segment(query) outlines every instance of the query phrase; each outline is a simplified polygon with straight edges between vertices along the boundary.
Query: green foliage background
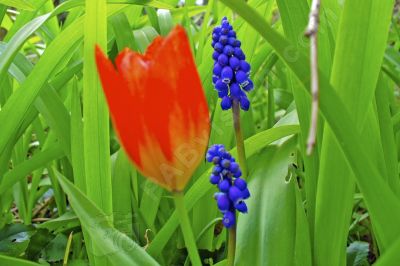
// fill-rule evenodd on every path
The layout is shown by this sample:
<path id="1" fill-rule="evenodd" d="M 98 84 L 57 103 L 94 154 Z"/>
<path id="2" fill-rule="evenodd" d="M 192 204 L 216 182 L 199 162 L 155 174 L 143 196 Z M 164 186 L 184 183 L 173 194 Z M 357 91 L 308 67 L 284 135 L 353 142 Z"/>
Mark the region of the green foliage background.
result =
<path id="1" fill-rule="evenodd" d="M 186 27 L 211 112 L 212 124 L 210 144 L 223 143 L 236 155 L 231 113 L 222 111 L 211 81 L 213 63 L 210 36 L 213 27 L 226 15 L 232 22 L 247 58 L 251 64 L 255 90 L 250 94 L 252 105 L 250 111 L 242 114 L 251 195 L 248 214 L 239 216 L 236 265 L 333 265 L 397 265 L 400 260 L 400 218 L 399 143 L 400 115 L 398 98 L 400 81 L 399 26 L 399 3 L 392 0 L 322 0 L 319 35 L 320 113 L 316 148 L 310 157 L 305 152 L 310 120 L 310 92 L 309 42 L 303 35 L 308 21 L 310 0 L 210 0 L 202 4 L 187 0 L 185 4 L 175 0 L 69 0 L 52 2 L 47 0 L 0 0 L 0 265 L 63 265 L 68 258 L 68 265 L 190 265 L 179 228 L 179 221 L 170 194 L 147 180 L 135 170 L 120 147 L 111 124 L 94 63 L 94 44 L 99 44 L 113 59 L 125 46 L 142 53 L 157 35 L 165 35 L 178 23 Z M 216 189 L 208 183 L 211 166 L 202 162 L 185 191 L 185 200 L 204 265 L 225 265 L 226 231 L 220 226 L 220 215 L 213 198 Z"/>

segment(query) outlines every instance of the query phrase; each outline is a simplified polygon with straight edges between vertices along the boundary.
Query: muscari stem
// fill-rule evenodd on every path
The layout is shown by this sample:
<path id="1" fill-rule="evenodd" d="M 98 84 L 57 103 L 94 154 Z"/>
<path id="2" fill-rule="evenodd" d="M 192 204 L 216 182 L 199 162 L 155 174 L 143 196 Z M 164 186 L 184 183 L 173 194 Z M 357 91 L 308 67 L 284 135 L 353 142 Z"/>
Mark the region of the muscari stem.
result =
<path id="1" fill-rule="evenodd" d="M 247 179 L 247 175 L 248 173 L 247 168 L 245 151 L 243 135 L 242 133 L 240 119 L 240 111 L 239 102 L 236 100 L 234 100 L 232 106 L 233 115 L 234 131 L 235 129 L 236 142 L 238 157 L 243 179 Z"/>
<path id="2" fill-rule="evenodd" d="M 248 173 L 247 168 L 245 151 L 243 135 L 242 133 L 240 119 L 240 111 L 239 102 L 236 100 L 234 100 L 232 106 L 233 118 L 234 128 L 236 139 L 236 143 L 239 162 L 240 167 L 242 172 L 242 177 L 247 180 L 247 175 Z M 236 224 L 231 228 L 229 229 L 228 246 L 228 261 L 227 266 L 233 266 L 235 260 L 236 238 Z"/>
<path id="3" fill-rule="evenodd" d="M 193 266 L 200 266 L 202 265 L 201 261 L 196 244 L 196 243 L 190 223 L 187 211 L 185 205 L 184 200 L 184 196 L 183 192 L 173 192 L 176 207 L 181 226 L 182 231 L 187 250 L 188 250 L 189 256 Z"/>
<path id="4" fill-rule="evenodd" d="M 236 239 L 236 223 L 233 227 L 228 230 L 229 234 L 228 241 L 228 251 L 227 262 L 227 266 L 232 266 L 234 265 L 235 257 Z"/>

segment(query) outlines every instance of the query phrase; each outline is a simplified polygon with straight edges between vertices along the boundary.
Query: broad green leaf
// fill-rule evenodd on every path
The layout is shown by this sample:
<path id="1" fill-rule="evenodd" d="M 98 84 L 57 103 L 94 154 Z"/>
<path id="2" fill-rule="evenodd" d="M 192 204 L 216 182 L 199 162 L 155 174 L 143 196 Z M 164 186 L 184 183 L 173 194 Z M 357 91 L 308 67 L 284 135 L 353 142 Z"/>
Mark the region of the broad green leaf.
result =
<path id="1" fill-rule="evenodd" d="M 1 255 L 0 256 L 0 264 L 3 265 L 21 266 L 39 266 L 42 264 L 40 264 L 26 260 L 18 259 L 18 258 Z"/>
<path id="2" fill-rule="evenodd" d="M 112 219 L 112 189 L 111 170 L 109 156 L 110 147 L 109 140 L 109 116 L 108 109 L 97 72 L 95 60 L 95 46 L 99 45 L 103 51 L 107 51 L 107 5 L 105 0 L 86 0 L 86 15 L 84 19 L 84 44 L 83 91 L 82 95 L 83 99 L 83 116 L 84 120 L 83 127 L 83 149 L 85 160 L 85 168 L 86 192 L 89 198 Z"/>
<path id="3" fill-rule="evenodd" d="M 400 258 L 400 253 L 398 252 L 400 248 L 400 238 L 398 237 L 396 241 L 393 242 L 381 256 L 374 265 L 375 266 L 384 266 L 395 265 L 399 262 Z"/>
<path id="4" fill-rule="evenodd" d="M 61 232 L 65 230 L 69 230 L 80 225 L 78 217 L 71 211 L 68 211 L 61 216 L 57 218 L 51 220 L 38 225 L 37 224 L 37 228 L 44 228 L 50 230 L 50 231 Z"/>
<path id="5" fill-rule="evenodd" d="M 110 217 L 102 211 L 78 189 L 66 178 L 59 173 L 57 173 L 57 177 L 61 185 L 68 196 L 70 202 L 75 212 L 79 218 L 83 226 L 87 231 L 90 236 L 92 243 L 96 248 L 94 250 L 96 259 L 109 261 L 113 265 L 128 265 L 137 266 L 158 265 L 145 251 L 142 247 L 139 246 L 124 234 L 113 228 L 110 222 Z"/>
<path id="6" fill-rule="evenodd" d="M 277 3 L 282 19 L 283 28 L 286 36 L 299 51 L 306 53 L 309 44 L 308 43 L 304 36 L 304 31 L 306 27 L 308 19 L 308 3 L 304 0 L 297 1 L 297 0 L 286 1 L 282 0 L 278 0 Z M 306 177 L 306 182 L 305 182 L 307 198 L 307 211 L 312 237 L 314 233 L 315 207 L 317 188 L 317 182 L 319 167 L 319 138 L 313 153 L 311 156 L 304 156 L 304 160 Z M 299 140 L 301 154 L 306 154 L 306 144 L 309 132 L 309 128 L 311 112 L 310 108 L 311 102 L 306 92 L 297 89 L 303 85 L 295 78 L 293 73 L 288 73 L 289 85 L 294 97 L 300 122 L 301 132 Z M 288 47 L 286 55 L 290 60 L 296 60 L 297 54 Z M 322 125 L 322 119 L 319 119 L 319 125 Z"/>
<path id="7" fill-rule="evenodd" d="M 14 7 L 18 9 L 26 10 L 30 10 L 30 11 L 34 10 L 35 6 L 28 0 L 0 0 L 0 4 L 6 5 L 7 6 Z"/>
<path id="8" fill-rule="evenodd" d="M 132 211 L 131 200 L 132 187 L 130 174 L 131 168 L 131 164 L 129 160 L 122 149 L 114 156 L 117 156 L 112 170 L 112 187 L 114 223 L 115 228 L 127 235 L 132 237 L 133 233 L 133 222 L 135 219 L 134 215 Z"/>
<path id="9" fill-rule="evenodd" d="M 309 235 L 307 222 L 302 204 L 297 204 L 296 182 L 295 177 L 291 177 L 288 173 L 289 165 L 294 162 L 294 158 L 293 154 L 295 143 L 293 139 L 279 147 L 270 147 L 257 158 L 257 163 L 255 169 L 250 175 L 249 189 L 251 196 L 246 202 L 248 205 L 248 214 L 239 214 L 237 228 L 237 250 L 235 264 L 240 265 L 286 265 L 290 266 L 295 265 L 311 265 L 311 252 Z"/>
<path id="10" fill-rule="evenodd" d="M 388 1 L 384 4 L 380 1 L 367 1 L 346 1 L 343 10 L 338 32 L 331 78 L 331 83 L 351 114 L 351 118 L 357 123 L 352 127 L 372 140 L 368 145 L 369 153 L 382 175 L 381 179 L 386 181 L 386 169 L 384 165 L 384 159 L 379 136 L 379 131 L 374 113 L 370 110 L 386 46 L 387 34 L 392 13 L 393 1 Z M 337 141 L 332 132 L 331 127 L 327 127 L 324 131 L 321 154 L 321 162 L 318 183 L 314 243 L 315 259 L 317 264 L 332 265 L 343 265 L 346 259 L 345 250 L 349 224 L 352 210 L 355 182 L 352 171 Z M 382 250 L 388 244 L 387 239 L 380 241 L 383 232 L 377 231 L 378 241 Z M 330 239 L 330 244 L 326 245 L 326 239 Z M 388 214 L 381 218 L 390 219 Z M 364 194 L 367 200 L 371 195 Z M 366 181 L 372 178 L 365 176 Z M 374 216 L 372 222 L 375 226 Z M 357 104 L 353 103 L 357 98 Z"/>

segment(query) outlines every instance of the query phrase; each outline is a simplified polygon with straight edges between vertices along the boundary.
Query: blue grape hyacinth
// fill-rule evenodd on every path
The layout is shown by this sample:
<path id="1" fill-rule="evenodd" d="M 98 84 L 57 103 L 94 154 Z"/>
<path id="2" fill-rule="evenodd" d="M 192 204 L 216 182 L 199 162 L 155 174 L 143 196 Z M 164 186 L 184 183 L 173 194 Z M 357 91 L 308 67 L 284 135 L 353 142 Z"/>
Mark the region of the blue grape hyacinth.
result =
<path id="1" fill-rule="evenodd" d="M 242 213 L 247 213 L 247 206 L 244 200 L 250 197 L 250 193 L 247 187 L 247 184 L 245 180 L 241 178 L 242 173 L 238 164 L 228 151 L 226 151 L 224 145 L 218 144 L 210 147 L 206 155 L 207 161 L 213 163 L 214 167 L 210 178 L 210 182 L 218 187 L 219 192 L 215 193 L 214 197 L 217 203 L 218 208 L 223 215 L 223 223 L 226 228 L 232 227 L 236 222 L 236 210 Z"/>
<path id="2" fill-rule="evenodd" d="M 213 84 L 218 93 L 219 98 L 222 98 L 221 107 L 224 111 L 230 109 L 234 100 L 238 101 L 241 109 L 247 111 L 251 105 L 246 93 L 252 90 L 254 86 L 252 81 L 250 78 L 250 72 L 251 68 L 241 48 L 241 42 L 236 37 L 236 33 L 225 16 L 222 20 L 221 25 L 214 28 L 212 36 L 212 46 L 214 49 L 213 57 L 214 61 L 213 76 Z"/>

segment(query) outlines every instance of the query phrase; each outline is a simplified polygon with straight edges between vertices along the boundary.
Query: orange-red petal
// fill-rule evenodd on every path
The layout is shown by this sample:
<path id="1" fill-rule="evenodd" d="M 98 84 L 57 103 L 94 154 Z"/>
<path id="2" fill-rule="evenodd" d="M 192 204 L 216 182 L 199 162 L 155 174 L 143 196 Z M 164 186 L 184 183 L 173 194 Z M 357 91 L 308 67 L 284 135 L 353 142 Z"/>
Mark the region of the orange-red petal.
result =
<path id="1" fill-rule="evenodd" d="M 137 140 L 137 130 L 135 125 L 140 123 L 139 118 L 134 109 L 135 104 L 135 100 L 133 96 L 130 92 L 128 86 L 124 80 L 114 67 L 111 61 L 106 57 L 98 46 L 96 46 L 96 62 L 100 78 L 113 120 L 122 143 L 125 148 L 129 153 L 130 157 L 136 162 L 140 164 L 139 148 Z"/>
<path id="2" fill-rule="evenodd" d="M 209 116 L 207 104 L 185 31 L 182 27 L 176 26 L 166 38 L 159 37 L 154 40 L 144 55 L 126 49 L 116 58 L 117 72 L 111 62 L 97 49 L 96 57 L 100 75 L 110 108 L 115 126 L 119 134 L 122 144 L 130 157 L 142 173 L 169 190 L 182 190 L 204 155 L 205 150 L 208 143 L 209 125 Z"/>

